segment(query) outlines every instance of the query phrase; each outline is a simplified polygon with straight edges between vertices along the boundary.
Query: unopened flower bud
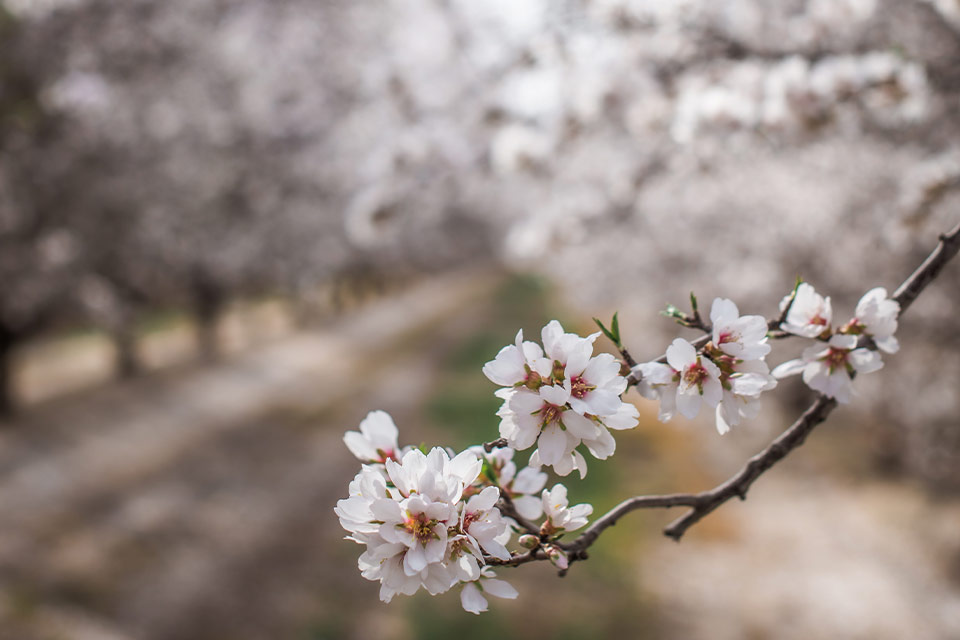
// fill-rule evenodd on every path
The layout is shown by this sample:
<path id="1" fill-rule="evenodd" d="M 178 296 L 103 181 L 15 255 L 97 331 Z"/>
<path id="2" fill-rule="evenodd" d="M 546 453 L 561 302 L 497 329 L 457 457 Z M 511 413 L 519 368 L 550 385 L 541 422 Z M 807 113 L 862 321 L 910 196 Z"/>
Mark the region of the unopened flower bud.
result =
<path id="1" fill-rule="evenodd" d="M 561 570 L 566 570 L 569 566 L 569 562 L 565 553 L 557 547 L 553 546 L 548 546 L 547 551 L 548 557 L 552 564 Z"/>
<path id="2" fill-rule="evenodd" d="M 534 535 L 530 534 L 526 534 L 519 537 L 518 542 L 523 548 L 529 549 L 533 549 L 537 547 L 540 542 L 538 537 Z"/>

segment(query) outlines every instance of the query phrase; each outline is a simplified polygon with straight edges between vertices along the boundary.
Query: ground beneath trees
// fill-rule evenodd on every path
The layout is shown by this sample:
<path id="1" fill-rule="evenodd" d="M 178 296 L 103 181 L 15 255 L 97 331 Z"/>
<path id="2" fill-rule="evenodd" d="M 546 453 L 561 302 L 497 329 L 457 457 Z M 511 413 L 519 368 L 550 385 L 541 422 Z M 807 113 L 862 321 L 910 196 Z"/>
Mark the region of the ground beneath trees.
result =
<path id="1" fill-rule="evenodd" d="M 560 581 L 546 565 L 501 573 L 517 584 L 522 597 L 478 618 L 460 611 L 457 596 L 400 598 L 388 606 L 377 601 L 377 585 L 364 581 L 354 567 L 360 548 L 344 540 L 331 509 L 358 467 L 341 443 L 342 433 L 375 407 L 392 412 L 406 442 L 461 446 L 494 431 L 492 388 L 476 366 L 510 340 L 517 324 L 532 334 L 559 310 L 544 287 L 497 274 L 471 272 L 441 277 L 352 313 L 319 332 L 299 334 L 236 356 L 214 367 L 181 368 L 37 406 L 0 435 L 0 637 L 21 640 L 340 638 L 526 637 L 775 638 L 954 638 L 960 636 L 960 508 L 954 500 L 935 501 L 903 483 L 845 475 L 807 462 L 824 458 L 815 444 L 758 482 L 746 503 L 726 505 L 678 545 L 658 535 L 669 514 L 635 514 L 603 536 L 588 562 L 577 565 Z M 618 452 L 611 462 L 592 464 L 586 483 L 568 482 L 573 500 L 591 500 L 602 510 L 631 490 L 669 490 L 677 477 L 697 485 L 711 483 L 718 472 L 694 468 L 711 442 L 695 430 L 660 425 L 636 396 L 645 418 L 638 430 L 620 435 Z M 825 435 L 820 446 L 850 446 Z"/>

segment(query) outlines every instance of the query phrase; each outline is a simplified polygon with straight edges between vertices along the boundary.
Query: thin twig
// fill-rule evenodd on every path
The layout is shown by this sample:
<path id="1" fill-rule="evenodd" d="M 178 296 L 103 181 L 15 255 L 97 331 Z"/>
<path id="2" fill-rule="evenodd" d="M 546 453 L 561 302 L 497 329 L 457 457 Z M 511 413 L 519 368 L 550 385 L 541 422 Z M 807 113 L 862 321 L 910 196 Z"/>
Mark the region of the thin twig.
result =
<path id="1" fill-rule="evenodd" d="M 542 548 L 538 547 L 524 553 L 512 555 L 509 560 L 504 560 L 491 556 L 486 556 L 484 559 L 487 565 L 494 566 L 518 566 L 536 560 L 545 560 L 549 558 Z"/>
<path id="2" fill-rule="evenodd" d="M 489 453 L 498 448 L 503 448 L 508 446 L 508 441 L 504 438 L 501 438 L 488 442 L 487 442 L 482 445 L 485 451 Z"/>
<path id="3" fill-rule="evenodd" d="M 500 490 L 500 499 L 498 507 L 503 514 L 513 519 L 522 528 L 527 532 L 534 535 L 540 535 L 540 527 L 523 517 L 516 509 L 515 505 L 509 492 L 495 484 Z"/>

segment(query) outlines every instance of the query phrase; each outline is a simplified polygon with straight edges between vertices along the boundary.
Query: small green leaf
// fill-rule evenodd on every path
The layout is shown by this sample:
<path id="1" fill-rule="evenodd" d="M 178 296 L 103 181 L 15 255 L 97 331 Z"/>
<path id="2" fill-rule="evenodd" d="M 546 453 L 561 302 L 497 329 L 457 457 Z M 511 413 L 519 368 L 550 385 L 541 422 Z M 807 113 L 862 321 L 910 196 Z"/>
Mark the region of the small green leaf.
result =
<path id="1" fill-rule="evenodd" d="M 612 319 L 611 328 L 612 332 L 615 337 L 615 342 L 619 348 L 621 343 L 619 327 L 618 316 L 618 312 L 615 312 Z"/>
<path id="2" fill-rule="evenodd" d="M 695 316 L 698 312 L 698 302 L 694 292 L 691 291 L 690 296 L 691 309 Z"/>
<path id="3" fill-rule="evenodd" d="M 594 317 L 593 320 L 597 325 L 600 329 L 603 334 L 609 339 L 618 347 L 620 346 L 619 336 L 615 334 L 605 327 L 599 319 Z M 613 328 L 617 329 L 616 324 Z"/>

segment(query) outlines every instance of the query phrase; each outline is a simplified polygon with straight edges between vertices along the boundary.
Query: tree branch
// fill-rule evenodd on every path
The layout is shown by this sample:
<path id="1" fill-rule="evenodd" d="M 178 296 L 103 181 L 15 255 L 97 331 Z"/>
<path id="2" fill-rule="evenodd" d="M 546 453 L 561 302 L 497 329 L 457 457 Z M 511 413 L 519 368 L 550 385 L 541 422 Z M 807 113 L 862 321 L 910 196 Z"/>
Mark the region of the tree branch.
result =
<path id="1" fill-rule="evenodd" d="M 746 498 L 747 491 L 755 480 L 802 444 L 813 429 L 825 420 L 837 405 L 836 400 L 819 394 L 817 399 L 797 420 L 765 449 L 751 458 L 743 468 L 728 480 L 712 489 L 696 494 L 677 494 L 658 496 L 638 496 L 624 501 L 598 519 L 572 542 L 563 545 L 564 549 L 573 554 L 583 553 L 607 529 L 629 512 L 643 508 L 664 508 L 687 506 L 693 508 L 665 528 L 664 534 L 678 541 L 690 527 L 733 497 Z M 900 305 L 901 315 L 924 289 L 939 275 L 946 264 L 960 252 L 960 223 L 949 232 L 940 236 L 938 245 L 921 265 L 900 285 L 892 296 Z M 710 340 L 708 335 L 692 343 L 698 348 Z M 632 385 L 640 380 L 631 380 Z"/>

